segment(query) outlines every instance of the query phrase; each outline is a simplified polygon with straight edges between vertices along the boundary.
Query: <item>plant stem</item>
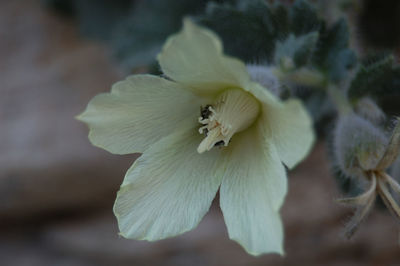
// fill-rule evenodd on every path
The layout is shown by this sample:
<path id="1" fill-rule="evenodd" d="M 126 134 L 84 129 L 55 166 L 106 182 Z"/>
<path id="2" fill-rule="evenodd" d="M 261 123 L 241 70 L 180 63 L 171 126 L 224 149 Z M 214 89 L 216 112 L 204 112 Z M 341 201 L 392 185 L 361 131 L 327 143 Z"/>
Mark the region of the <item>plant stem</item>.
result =
<path id="1" fill-rule="evenodd" d="M 336 106 L 337 109 L 339 113 L 339 115 L 344 115 L 348 114 L 352 112 L 352 109 L 350 104 L 346 96 L 343 91 L 339 90 L 338 87 L 330 83 L 327 87 L 327 92 L 329 96 L 332 100 Z"/>

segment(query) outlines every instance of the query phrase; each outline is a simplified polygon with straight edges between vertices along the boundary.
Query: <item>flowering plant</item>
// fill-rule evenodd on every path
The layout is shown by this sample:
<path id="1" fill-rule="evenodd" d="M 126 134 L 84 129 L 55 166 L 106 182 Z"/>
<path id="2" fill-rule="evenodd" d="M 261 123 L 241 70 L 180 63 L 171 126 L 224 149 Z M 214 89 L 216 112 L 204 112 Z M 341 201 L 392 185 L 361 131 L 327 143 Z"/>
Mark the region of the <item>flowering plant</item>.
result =
<path id="1" fill-rule="evenodd" d="M 377 195 L 381 197 L 388 208 L 396 217 L 400 217 L 400 208 L 397 202 L 400 192 L 399 125 L 397 119 L 393 130 L 386 130 L 390 120 L 378 103 L 383 102 L 387 94 L 399 98 L 400 68 L 395 57 L 387 53 L 365 55 L 354 50 L 358 43 L 351 33 L 344 12 L 335 1 L 320 1 L 317 6 L 305 0 L 297 0 L 292 3 L 238 0 L 219 3 L 209 2 L 203 13 L 198 13 L 199 6 L 190 6 L 187 1 L 172 0 L 162 4 L 157 1 L 146 1 L 137 12 L 154 12 L 161 19 L 152 21 L 156 34 L 148 34 L 145 23 L 138 23 L 136 19 L 127 20 L 122 32 L 122 43 L 116 47 L 116 53 L 126 65 L 133 68 L 144 65 L 154 66 L 155 53 L 161 50 L 157 58 L 163 75 L 134 75 L 115 84 L 110 92 L 95 96 L 79 119 L 90 126 L 89 138 L 93 144 L 116 154 L 144 153 L 128 171 L 118 193 L 114 208 L 122 235 L 128 238 L 156 240 L 174 236 L 194 228 L 207 211 L 218 190 L 220 191 L 220 204 L 230 237 L 240 243 L 250 254 L 257 255 L 269 252 L 283 253 L 283 231 L 279 213 L 287 191 L 287 181 L 284 165 L 291 169 L 307 155 L 314 140 L 312 121 L 319 132 L 325 132 L 331 141 L 330 157 L 336 177 L 344 191 L 352 195 L 338 201 L 357 207 L 346 233 L 350 238 L 371 209 Z M 183 30 L 169 38 L 165 44 L 161 43 L 192 7 L 197 15 L 185 20 Z M 163 10 L 174 4 L 180 7 L 175 15 L 169 15 Z M 357 1 L 348 1 L 354 10 L 358 10 Z M 356 197 L 364 185 L 367 191 Z M 237 58 L 225 55 L 222 48 L 223 39 L 225 52 Z M 135 14 L 134 18 L 143 19 L 143 15 Z"/>
<path id="2" fill-rule="evenodd" d="M 113 86 L 111 93 L 100 94 L 93 99 L 79 119 L 90 126 L 89 137 L 93 144 L 114 153 L 121 154 L 140 152 L 144 153 L 128 171 L 118 194 L 114 209 L 122 236 L 137 239 L 156 240 L 174 236 L 194 228 L 208 210 L 216 193 L 220 188 L 220 203 L 230 237 L 238 242 L 250 253 L 256 255 L 268 252 L 283 253 L 283 230 L 279 212 L 287 191 L 287 179 L 283 163 L 291 168 L 306 156 L 310 149 L 314 138 L 311 120 L 300 101 L 293 99 L 283 102 L 259 84 L 253 81 L 242 61 L 223 55 L 221 41 L 213 32 L 195 25 L 189 20 L 184 20 L 184 30 L 168 39 L 158 57 L 160 65 L 166 78 L 149 75 L 133 75 Z"/>

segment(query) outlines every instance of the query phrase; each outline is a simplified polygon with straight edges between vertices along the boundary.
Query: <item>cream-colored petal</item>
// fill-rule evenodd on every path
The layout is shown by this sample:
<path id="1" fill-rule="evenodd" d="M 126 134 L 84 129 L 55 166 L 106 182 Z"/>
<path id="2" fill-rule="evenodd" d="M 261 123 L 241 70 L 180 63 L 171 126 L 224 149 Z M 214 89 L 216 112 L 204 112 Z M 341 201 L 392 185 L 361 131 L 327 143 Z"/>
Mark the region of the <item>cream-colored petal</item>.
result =
<path id="1" fill-rule="evenodd" d="M 302 104 L 299 100 L 292 99 L 285 102 L 283 107 L 279 108 L 273 108 L 265 107 L 265 116 L 271 131 L 272 136 L 280 158 L 289 168 L 293 168 L 296 165 L 308 155 L 313 145 L 315 138 L 312 121 L 311 118 Z"/>
<path id="2" fill-rule="evenodd" d="M 263 103 L 263 118 L 266 129 L 270 134 L 273 140 L 280 158 L 289 168 L 293 168 L 298 163 L 307 156 L 311 149 L 315 139 L 312 120 L 302 103 L 296 99 L 290 99 L 284 102 L 282 102 L 264 88 L 256 84 L 252 84 L 248 90 L 258 99 Z"/>
<path id="3" fill-rule="evenodd" d="M 264 132 L 262 127 L 255 125 L 234 137 L 231 142 L 224 156 L 226 161 L 225 172 L 220 190 L 220 202 L 224 217 L 228 230 L 230 238 L 236 241 L 244 247 L 249 254 L 256 255 L 273 252 L 283 254 L 283 243 L 284 233 L 279 211 L 287 191 L 287 179 L 284 167 L 281 162 L 273 143 L 264 142 L 266 132 Z"/>
<path id="4" fill-rule="evenodd" d="M 249 92 L 250 93 L 262 103 L 265 105 L 280 106 L 282 106 L 282 101 L 268 89 L 255 82 L 247 82 L 243 88 L 244 90 Z"/>
<path id="5" fill-rule="evenodd" d="M 128 171 L 117 197 L 114 207 L 114 212 L 117 218 L 121 235 L 127 238 L 152 241 L 171 237 L 185 232 L 194 228 L 208 210 L 221 182 L 222 174 L 218 174 L 216 170 L 216 164 L 219 153 L 218 149 L 200 155 L 196 149 L 202 138 L 195 128 L 185 132 L 176 132 L 152 145 L 135 163 Z"/>
<path id="6" fill-rule="evenodd" d="M 204 28 L 197 26 L 188 19 L 185 19 L 182 31 L 172 36 L 168 39 L 161 52 L 158 56 L 158 60 L 164 73 L 173 80 L 188 85 L 199 93 L 204 93 L 217 92 L 228 87 L 241 87 L 250 80 L 246 67 L 241 61 L 234 58 L 223 55 L 222 45 L 220 39 L 212 32 Z"/>
<path id="7" fill-rule="evenodd" d="M 88 124 L 90 129 L 89 137 L 92 143 L 113 153 L 120 154 L 124 154 L 138 152 L 142 152 L 152 144 L 164 136 L 167 136 L 177 128 L 187 124 L 191 124 L 196 125 L 199 114 L 199 110 L 202 99 L 193 95 L 194 94 L 178 84 L 152 75 L 136 75 L 128 77 L 126 80 L 115 83 L 110 93 L 105 93 L 95 96 L 89 103 L 86 110 L 77 118 Z"/>

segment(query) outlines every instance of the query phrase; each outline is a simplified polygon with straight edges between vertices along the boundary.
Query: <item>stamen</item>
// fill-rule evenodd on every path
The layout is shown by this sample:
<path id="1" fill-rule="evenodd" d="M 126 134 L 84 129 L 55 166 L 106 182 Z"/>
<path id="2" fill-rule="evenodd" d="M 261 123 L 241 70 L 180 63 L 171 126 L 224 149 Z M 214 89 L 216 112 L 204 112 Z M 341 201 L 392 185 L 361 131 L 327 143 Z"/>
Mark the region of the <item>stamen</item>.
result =
<path id="1" fill-rule="evenodd" d="M 198 147 L 197 151 L 200 153 L 211 150 L 216 145 L 221 146 L 219 145 L 227 146 L 230 140 L 235 133 L 242 131 L 249 127 L 255 120 L 259 113 L 260 108 L 257 100 L 250 94 L 240 89 L 233 89 L 225 91 L 221 94 L 213 105 L 208 105 L 200 111 L 199 123 L 203 125 L 199 130 L 201 134 L 206 133 L 206 136 Z"/>

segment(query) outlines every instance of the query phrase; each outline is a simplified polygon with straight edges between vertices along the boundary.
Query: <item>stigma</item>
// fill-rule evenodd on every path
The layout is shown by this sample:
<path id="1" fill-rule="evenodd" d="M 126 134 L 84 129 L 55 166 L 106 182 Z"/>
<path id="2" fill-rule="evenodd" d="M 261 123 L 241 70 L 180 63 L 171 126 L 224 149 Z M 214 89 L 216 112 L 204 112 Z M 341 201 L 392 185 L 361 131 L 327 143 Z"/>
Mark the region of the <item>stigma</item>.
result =
<path id="1" fill-rule="evenodd" d="M 256 99 L 250 94 L 240 89 L 231 89 L 225 91 L 219 95 L 214 103 L 201 108 L 200 115 L 198 122 L 203 125 L 199 129 L 199 133 L 205 135 L 205 137 L 198 146 L 197 151 L 200 153 L 211 150 L 214 146 L 228 146 L 229 143 L 233 135 L 246 129 L 254 123 L 260 111 L 260 105 Z"/>

